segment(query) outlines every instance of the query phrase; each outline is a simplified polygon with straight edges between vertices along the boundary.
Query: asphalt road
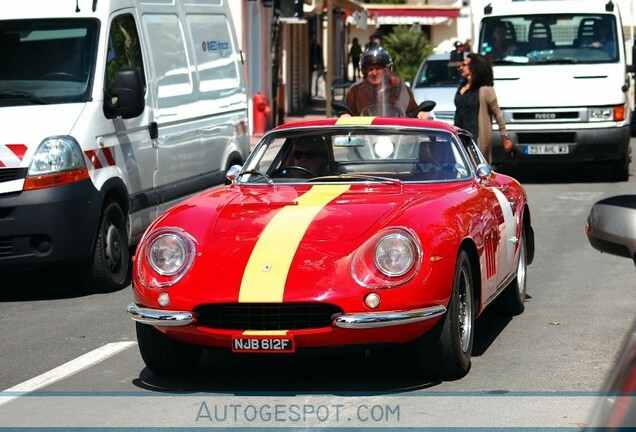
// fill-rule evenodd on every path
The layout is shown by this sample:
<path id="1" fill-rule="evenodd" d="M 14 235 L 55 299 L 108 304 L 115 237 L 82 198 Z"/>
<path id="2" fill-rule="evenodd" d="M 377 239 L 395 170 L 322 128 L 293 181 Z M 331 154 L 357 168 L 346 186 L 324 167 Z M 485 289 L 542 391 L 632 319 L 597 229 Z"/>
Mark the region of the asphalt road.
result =
<path id="1" fill-rule="evenodd" d="M 158 379 L 145 368 L 136 346 L 134 323 L 124 312 L 132 297 L 130 287 L 111 294 L 88 295 L 78 290 L 73 275 L 64 269 L 0 274 L 0 397 L 0 428 L 7 427 L 204 427 L 211 430 L 235 426 L 282 428 L 372 427 L 400 428 L 437 427 L 579 427 L 585 424 L 622 341 L 636 314 L 636 269 L 630 260 L 603 254 L 591 248 L 583 230 L 591 204 L 604 197 L 636 192 L 636 162 L 628 182 L 606 182 L 604 170 L 579 167 L 569 170 L 533 170 L 516 173 L 528 191 L 536 239 L 535 261 L 528 269 L 528 297 L 525 313 L 507 320 L 488 312 L 477 321 L 472 369 L 466 377 L 453 382 L 438 382 L 415 368 L 406 351 L 375 352 L 368 358 L 351 354 L 312 357 L 236 358 L 220 353 L 207 353 L 194 376 Z"/>

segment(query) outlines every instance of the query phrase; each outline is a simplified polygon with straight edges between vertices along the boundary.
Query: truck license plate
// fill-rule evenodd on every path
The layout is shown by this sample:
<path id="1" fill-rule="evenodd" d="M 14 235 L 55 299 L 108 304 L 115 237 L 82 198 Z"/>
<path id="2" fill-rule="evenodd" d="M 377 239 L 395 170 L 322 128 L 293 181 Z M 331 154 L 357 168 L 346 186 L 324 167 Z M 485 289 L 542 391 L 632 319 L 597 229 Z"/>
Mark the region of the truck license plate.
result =
<path id="1" fill-rule="evenodd" d="M 295 352 L 295 346 L 294 339 L 290 337 L 254 336 L 247 337 L 232 337 L 232 352 L 253 353 L 291 353 Z"/>
<path id="2" fill-rule="evenodd" d="M 524 146 L 524 153 L 530 155 L 542 155 L 561 154 L 565 154 L 569 153 L 569 146 L 566 144 L 540 144 L 538 145 L 528 145 Z"/>

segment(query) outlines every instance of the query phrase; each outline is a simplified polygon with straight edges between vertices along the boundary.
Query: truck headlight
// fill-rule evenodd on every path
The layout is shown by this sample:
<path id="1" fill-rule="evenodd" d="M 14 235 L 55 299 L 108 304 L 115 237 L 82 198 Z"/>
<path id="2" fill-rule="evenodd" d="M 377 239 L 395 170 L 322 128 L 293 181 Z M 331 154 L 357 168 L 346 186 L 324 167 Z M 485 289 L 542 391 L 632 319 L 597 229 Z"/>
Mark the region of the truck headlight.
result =
<path id="1" fill-rule="evenodd" d="M 45 139 L 39 146 L 34 155 L 28 170 L 28 176 L 38 176 L 73 170 L 85 167 L 85 161 L 79 145 L 75 139 L 69 136 L 58 136 Z"/>

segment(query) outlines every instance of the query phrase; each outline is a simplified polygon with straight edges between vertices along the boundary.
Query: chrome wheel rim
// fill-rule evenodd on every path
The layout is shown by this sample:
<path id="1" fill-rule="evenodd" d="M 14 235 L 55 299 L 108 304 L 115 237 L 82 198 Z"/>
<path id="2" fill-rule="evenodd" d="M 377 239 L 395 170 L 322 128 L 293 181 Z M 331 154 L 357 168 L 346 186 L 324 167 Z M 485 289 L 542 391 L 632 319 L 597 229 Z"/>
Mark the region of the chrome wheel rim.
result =
<path id="1" fill-rule="evenodd" d="M 470 294 L 472 291 L 470 276 L 466 267 L 463 267 L 460 275 L 458 296 L 459 295 L 458 313 L 459 335 L 461 348 L 464 353 L 468 351 L 470 345 L 473 327 L 473 302 Z"/>

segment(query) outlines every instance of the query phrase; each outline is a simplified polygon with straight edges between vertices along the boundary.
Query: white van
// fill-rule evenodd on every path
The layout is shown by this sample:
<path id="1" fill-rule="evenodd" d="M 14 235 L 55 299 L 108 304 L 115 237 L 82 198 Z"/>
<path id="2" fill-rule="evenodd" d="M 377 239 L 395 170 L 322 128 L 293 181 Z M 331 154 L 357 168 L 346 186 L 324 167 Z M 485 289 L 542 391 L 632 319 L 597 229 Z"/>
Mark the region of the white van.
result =
<path id="1" fill-rule="evenodd" d="M 249 151 L 247 100 L 242 61 L 226 0 L 22 0 L 4 8 L 0 20 L 0 240 L 0 270 L 70 262 L 93 292 L 107 292 L 127 285 L 131 261 L 129 247 L 138 241 L 148 224 L 164 210 L 196 192 L 224 182 L 227 168 L 243 162 Z"/>
<path id="2" fill-rule="evenodd" d="M 486 7 L 479 28 L 479 52 L 492 57 L 494 68 L 495 88 L 499 104 L 503 111 L 508 133 L 518 150 L 515 163 L 559 163 L 601 162 L 611 164 L 613 177 L 617 180 L 627 180 L 629 175 L 630 149 L 630 122 L 633 108 L 629 102 L 630 77 L 633 67 L 628 65 L 622 22 L 618 6 L 610 0 L 547 0 L 543 1 L 497 1 Z M 499 134 L 493 134 L 493 162 L 500 163 L 510 162 L 502 150 Z M 502 29 L 506 40 L 499 44 L 493 38 L 496 28 Z M 605 30 L 604 37 L 597 34 L 600 28 Z"/>

